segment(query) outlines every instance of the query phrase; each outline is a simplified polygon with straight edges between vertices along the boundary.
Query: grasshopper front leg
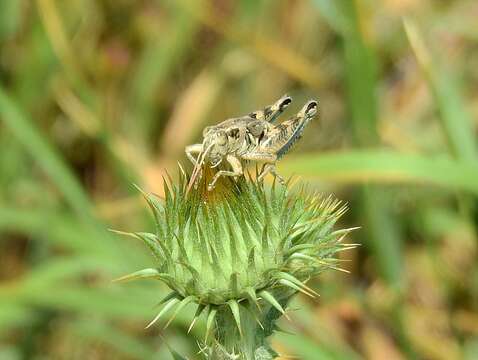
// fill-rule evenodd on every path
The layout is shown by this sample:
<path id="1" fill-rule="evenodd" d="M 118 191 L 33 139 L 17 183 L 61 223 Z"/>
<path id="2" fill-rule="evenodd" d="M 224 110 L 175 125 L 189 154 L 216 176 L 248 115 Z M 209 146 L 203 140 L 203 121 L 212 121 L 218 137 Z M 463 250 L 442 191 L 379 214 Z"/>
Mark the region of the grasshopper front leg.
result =
<path id="1" fill-rule="evenodd" d="M 193 163 L 195 169 L 198 165 L 198 158 L 193 157 L 193 154 L 201 154 L 203 150 L 203 144 L 192 144 L 194 145 L 189 145 L 185 147 L 185 152 L 189 160 Z M 202 171 L 200 168 L 199 173 L 199 180 L 202 176 Z M 197 180 L 195 180 L 195 189 L 197 186 Z"/>
<path id="2" fill-rule="evenodd" d="M 221 176 L 231 176 L 235 177 L 240 176 L 243 174 L 243 169 L 240 160 L 236 157 L 232 155 L 228 155 L 227 154 L 226 159 L 232 167 L 232 171 L 228 171 L 222 170 L 218 171 L 211 182 L 208 186 L 208 191 L 210 191 L 214 189 L 216 183 Z"/>

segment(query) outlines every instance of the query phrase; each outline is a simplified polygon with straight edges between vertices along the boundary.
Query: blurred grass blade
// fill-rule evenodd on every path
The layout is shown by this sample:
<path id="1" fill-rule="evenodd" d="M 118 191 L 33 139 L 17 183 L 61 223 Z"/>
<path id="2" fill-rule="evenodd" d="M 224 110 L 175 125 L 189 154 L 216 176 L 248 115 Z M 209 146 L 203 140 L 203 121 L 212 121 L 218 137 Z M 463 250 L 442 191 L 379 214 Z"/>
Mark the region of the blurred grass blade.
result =
<path id="1" fill-rule="evenodd" d="M 12 93 L 16 94 L 16 102 L 21 106 L 29 109 L 35 108 L 49 99 L 49 94 L 45 90 L 45 84 L 47 84 L 51 77 L 58 69 L 58 64 L 57 59 L 50 44 L 45 31 L 41 23 L 33 21 L 30 33 L 26 34 L 27 38 L 25 39 L 28 50 L 28 55 L 16 63 L 18 73 L 15 81 L 11 83 Z"/>
<path id="2" fill-rule="evenodd" d="M 18 326 L 23 324 L 27 325 L 31 324 L 32 320 L 36 315 L 34 311 L 26 306 L 18 304 L 13 301 L 8 302 L 3 299 L 0 299 L 0 324 L 3 324 L 0 327 L 0 336 L 4 335 L 13 327 Z M 1 355 L 0 359 L 2 359 Z"/>
<path id="3" fill-rule="evenodd" d="M 478 166 L 472 163 L 454 160 L 446 156 L 427 156 L 411 154 L 403 154 L 389 151 L 377 150 L 361 150 L 336 153 L 331 153 L 312 155 L 291 156 L 280 163 L 280 171 L 286 175 L 299 174 L 306 177 L 316 177 L 320 179 L 354 184 L 361 183 L 389 183 L 430 184 L 443 186 L 452 190 L 463 190 L 478 194 Z"/>
<path id="4" fill-rule="evenodd" d="M 22 13 L 21 10 L 22 4 L 22 0 L 11 0 L 7 1 L 0 1 L 0 41 L 6 38 L 13 36 L 18 29 L 21 22 L 21 17 Z"/>
<path id="5" fill-rule="evenodd" d="M 140 135 L 142 140 L 147 140 L 153 129 L 154 121 L 153 113 L 155 101 L 155 98 L 158 94 L 158 90 L 163 90 L 162 86 L 171 74 L 175 67 L 184 59 L 187 52 L 191 50 L 191 44 L 194 38 L 194 35 L 197 30 L 197 22 L 188 12 L 178 11 L 174 11 L 175 17 L 170 23 L 168 31 L 163 34 L 163 39 L 159 36 L 152 36 L 148 41 L 143 52 L 140 57 L 132 80 L 130 96 L 130 101 L 131 116 L 134 120 L 126 119 L 125 127 L 134 132 L 141 131 Z"/>
<path id="6" fill-rule="evenodd" d="M 138 359 L 149 359 L 153 358 L 154 352 L 153 348 L 145 341 L 141 341 L 121 330 L 103 321 L 99 320 L 86 319 L 84 320 L 78 320 L 71 325 L 73 331 L 75 335 L 86 340 L 92 344 L 103 344 L 117 350 L 123 354 Z"/>
<path id="7" fill-rule="evenodd" d="M 183 153 L 186 145 L 193 141 L 193 137 L 202 129 L 207 118 L 206 116 L 211 110 L 221 93 L 224 83 L 224 77 L 214 71 L 207 69 L 197 75 L 176 101 L 171 117 L 168 121 L 162 135 L 161 146 L 161 155 L 172 158 L 176 158 Z"/>
<path id="8" fill-rule="evenodd" d="M 377 104 L 376 100 L 377 72 L 377 61 L 373 50 L 369 43 L 370 39 L 365 38 L 365 34 L 360 26 L 358 16 L 358 10 L 351 0 L 346 2 L 351 4 L 346 7 L 347 11 L 347 18 L 353 30 L 345 33 L 344 40 L 344 54 L 348 103 L 351 114 L 351 124 L 353 128 L 353 134 L 358 145 L 363 146 L 378 144 L 377 119 Z"/>
<path id="9" fill-rule="evenodd" d="M 84 76 L 79 62 L 76 56 L 75 51 L 72 47 L 70 39 L 65 28 L 63 20 L 58 8 L 56 0 L 37 0 L 36 5 L 51 46 L 64 70 L 62 75 L 70 81 L 74 86 L 76 91 L 81 94 L 82 99 L 91 105 L 95 104 L 98 95 L 93 93 L 92 89 L 89 85 Z"/>
<path id="10" fill-rule="evenodd" d="M 345 76 L 347 88 L 348 104 L 351 117 L 352 134 L 357 145 L 363 147 L 376 146 L 380 144 L 380 139 L 378 134 L 377 101 L 377 73 L 378 61 L 371 40 L 370 34 L 365 31 L 367 27 L 365 14 L 371 12 L 364 8 L 371 5 L 363 2 L 344 0 L 336 0 L 332 2 L 341 9 L 347 25 L 341 27 L 341 33 L 343 40 Z M 394 293 L 400 295 L 403 289 L 403 268 L 404 258 L 402 252 L 402 238 L 396 218 L 391 211 L 389 195 L 380 188 L 374 188 L 366 186 L 359 191 L 358 197 L 361 207 L 357 210 L 365 230 L 362 239 L 375 255 L 374 260 L 382 277 Z M 398 340 L 406 350 L 409 356 L 414 356 L 414 351 L 402 327 L 400 303 L 392 311 L 397 319 L 392 325 L 398 335 Z M 324 4 L 331 6 L 332 1 L 327 2 L 323 0 L 316 4 L 324 9 Z"/>
<path id="11" fill-rule="evenodd" d="M 127 271 L 120 260 L 121 254 L 127 253 L 130 258 L 129 266 L 142 266 L 149 256 L 140 249 L 129 246 L 124 248 L 116 240 L 108 238 L 106 233 L 99 234 L 99 230 L 77 220 L 73 214 L 42 209 L 35 209 L 29 210 L 0 206 L 0 232 L 13 232 L 20 235 L 30 237 L 32 244 L 41 243 L 46 246 L 53 246 L 73 253 L 77 256 L 85 255 L 92 259 L 101 259 L 104 269 L 115 269 L 114 273 Z"/>
<path id="12" fill-rule="evenodd" d="M 338 347 L 334 348 L 328 344 L 322 342 L 318 344 L 314 341 L 303 336 L 285 334 L 283 333 L 277 333 L 275 336 L 281 344 L 284 344 L 288 350 L 290 350 L 294 354 L 282 354 L 286 358 L 295 358 L 291 355 L 296 355 L 298 359 L 305 360 L 357 360 L 361 358 L 359 356 L 350 351 L 343 350 Z"/>
<path id="13" fill-rule="evenodd" d="M 4 90 L 0 86 L 0 119 L 18 140 L 30 153 L 60 190 L 71 207 L 81 218 L 89 215 L 91 211 L 91 206 L 88 197 L 71 171 L 60 156 L 33 124 L 32 120 L 22 112 Z"/>
<path id="14" fill-rule="evenodd" d="M 409 40 L 418 61 L 428 81 L 430 89 L 434 96 L 441 115 L 440 118 L 443 130 L 449 142 L 453 154 L 461 159 L 469 161 L 477 161 L 477 152 L 476 141 L 472 125 L 473 121 L 463 100 L 462 91 L 461 87 L 456 78 L 443 66 L 438 63 L 436 55 L 428 49 L 425 41 L 416 24 L 410 19 L 404 19 L 404 27 Z"/>
<path id="15" fill-rule="evenodd" d="M 222 15 L 217 12 L 212 5 L 205 1 L 179 0 L 178 3 L 182 8 L 196 18 L 202 23 L 217 33 L 223 36 L 228 40 L 236 43 L 259 57 L 265 62 L 279 69 L 291 77 L 312 88 L 317 88 L 320 83 L 320 76 L 319 71 L 313 62 L 299 54 L 294 50 L 283 45 L 281 41 L 276 41 L 258 32 L 245 31 L 237 27 Z"/>
<path id="16" fill-rule="evenodd" d="M 377 82 L 377 61 L 373 49 L 370 45 L 370 39 L 366 37 L 359 15 L 359 4 L 353 1 L 345 0 L 315 0 L 314 2 L 327 22 L 342 36 L 343 43 L 345 76 L 349 109 L 351 116 L 352 133 L 358 145 L 362 146 L 378 144 L 377 121 L 377 107 L 375 94 Z"/>
<path id="17" fill-rule="evenodd" d="M 340 25 L 344 52 L 344 61 L 347 89 L 348 105 L 351 117 L 351 125 L 353 138 L 358 145 L 362 147 L 374 146 L 380 144 L 377 127 L 377 104 L 376 98 L 377 76 L 377 60 L 373 48 L 370 43 L 370 38 L 366 36 L 363 22 L 364 18 L 359 16 L 367 11 L 362 9 L 363 3 L 345 0 L 328 1 L 322 0 L 315 3 L 323 12 L 332 27 L 336 27 L 343 17 L 345 24 Z M 379 189 L 364 188 L 360 194 L 363 210 L 359 212 L 362 217 L 361 222 L 365 224 L 366 234 L 364 240 L 377 252 L 375 257 L 382 276 L 391 286 L 400 287 L 403 258 L 401 252 L 401 237 L 388 208 L 389 201 L 382 199 L 386 195 Z M 340 19 L 332 20 L 331 13 L 335 18 L 340 17 Z M 383 247 L 381 243 L 387 243 L 387 248 Z M 332 13 L 329 9 L 336 9 Z M 380 218 L 375 218 L 378 214 Z M 369 221 L 370 226 L 366 226 Z"/>
<path id="18" fill-rule="evenodd" d="M 344 14 L 343 2 L 339 1 L 321 0 L 313 0 L 316 6 L 320 11 L 321 16 L 325 18 L 327 22 L 337 33 L 344 34 L 349 31 L 350 31 L 349 24 Z"/>

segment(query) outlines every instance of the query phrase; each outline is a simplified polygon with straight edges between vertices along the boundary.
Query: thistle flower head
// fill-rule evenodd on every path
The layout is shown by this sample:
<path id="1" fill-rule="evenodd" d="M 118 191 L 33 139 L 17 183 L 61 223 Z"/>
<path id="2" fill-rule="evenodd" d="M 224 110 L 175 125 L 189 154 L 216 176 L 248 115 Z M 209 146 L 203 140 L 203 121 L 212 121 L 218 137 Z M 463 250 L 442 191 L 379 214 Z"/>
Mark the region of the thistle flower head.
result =
<path id="1" fill-rule="evenodd" d="M 155 218 L 156 228 L 154 233 L 129 233 L 145 243 L 157 259 L 157 267 L 141 270 L 120 279 L 154 278 L 164 282 L 173 291 L 162 300 L 164 307 L 151 324 L 161 317 L 166 311 L 175 308 L 172 318 L 188 304 L 195 302 L 197 309 L 192 326 L 201 312 L 206 312 L 207 322 L 206 339 L 212 331 L 217 344 L 227 353 L 233 353 L 235 345 L 225 346 L 225 336 L 220 337 L 228 318 L 241 338 L 248 328 L 247 319 L 252 315 L 256 338 L 261 330 L 263 339 L 272 332 L 273 322 L 282 314 L 288 301 L 293 294 L 300 292 L 312 297 L 317 294 L 306 284 L 307 280 L 328 268 L 336 268 L 335 253 L 350 246 L 341 243 L 343 237 L 352 229 L 334 230 L 334 226 L 339 218 L 345 211 L 345 206 L 335 199 L 285 185 L 274 185 L 268 188 L 262 183 L 244 177 L 237 180 L 224 178 L 212 192 L 206 191 L 207 172 L 198 188 L 187 194 L 188 176 L 183 174 L 176 185 L 165 181 L 165 198 L 161 199 L 153 195 L 144 194 Z M 264 351 L 265 342 L 260 339 L 256 351 Z M 255 357 L 247 357 L 244 348 L 241 353 L 247 359 Z"/>

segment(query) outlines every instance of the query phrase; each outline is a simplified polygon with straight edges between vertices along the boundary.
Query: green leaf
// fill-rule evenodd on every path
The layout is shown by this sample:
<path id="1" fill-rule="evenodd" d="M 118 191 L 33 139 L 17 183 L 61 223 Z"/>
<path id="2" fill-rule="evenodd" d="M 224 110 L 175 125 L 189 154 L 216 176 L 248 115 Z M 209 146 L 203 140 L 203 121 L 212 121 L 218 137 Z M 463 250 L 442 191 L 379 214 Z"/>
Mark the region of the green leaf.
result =
<path id="1" fill-rule="evenodd" d="M 259 293 L 259 294 L 263 299 L 269 303 L 281 313 L 284 315 L 285 315 L 285 311 L 284 310 L 277 300 L 274 297 L 274 296 L 267 291 L 265 290 L 264 290 Z"/>
<path id="2" fill-rule="evenodd" d="M 172 355 L 174 360 L 187 360 L 189 359 L 185 358 L 177 352 L 174 350 L 172 348 L 169 344 L 164 338 L 162 335 L 161 338 L 166 345 L 168 349 L 168 350 L 171 354 Z"/>
<path id="3" fill-rule="evenodd" d="M 173 314 L 166 324 L 164 328 L 165 330 L 185 306 L 195 300 L 197 298 L 194 296 L 189 296 L 181 300 L 181 301 L 177 306 Z"/>
<path id="4" fill-rule="evenodd" d="M 171 351 L 171 355 L 172 355 L 174 360 L 188 360 L 188 359 L 184 357 L 174 350 L 170 348 L 169 349 L 170 353 Z"/>
<path id="5" fill-rule="evenodd" d="M 171 261 L 171 256 L 168 248 L 159 241 L 154 234 L 146 233 L 130 232 L 126 232 L 110 229 L 111 232 L 121 235 L 132 237 L 136 239 L 140 240 L 146 244 L 146 245 L 151 251 L 153 253 L 157 260 L 162 261 Z"/>
<path id="6" fill-rule="evenodd" d="M 280 279 L 279 282 L 282 285 L 290 288 L 293 290 L 299 291 L 300 292 L 310 297 L 316 297 L 310 293 L 309 293 L 302 288 L 293 283 L 289 281 L 284 279 Z"/>
<path id="7" fill-rule="evenodd" d="M 168 311 L 178 303 L 180 302 L 180 300 L 176 298 L 173 298 L 167 302 L 163 308 L 153 320 L 145 327 L 146 329 L 150 327 L 155 323 Z"/>
<path id="8" fill-rule="evenodd" d="M 260 309 L 260 305 L 257 297 L 256 292 L 253 288 L 249 287 L 245 289 L 245 291 L 250 302 L 254 304 L 255 304 L 257 309 Z"/>
<path id="9" fill-rule="evenodd" d="M 217 309 L 214 307 L 209 307 L 209 311 L 206 323 L 206 327 L 205 342 L 207 342 L 209 336 L 211 331 L 212 331 L 212 327 L 217 313 Z"/>
<path id="10" fill-rule="evenodd" d="M 301 291 L 312 297 L 316 296 L 320 296 L 315 291 L 296 278 L 292 275 L 288 273 L 284 272 L 280 272 L 276 275 L 280 278 L 294 284 L 302 289 Z"/>
<path id="11" fill-rule="evenodd" d="M 158 307 L 163 304 L 169 301 L 170 299 L 175 298 L 179 298 L 181 297 L 180 294 L 175 291 L 172 291 L 162 299 L 154 306 L 155 308 Z"/>
<path id="12" fill-rule="evenodd" d="M 161 279 L 161 273 L 156 269 L 152 268 L 148 268 L 146 269 L 140 270 L 113 280 L 115 282 L 123 282 L 130 281 L 138 279 Z"/>
<path id="13" fill-rule="evenodd" d="M 192 321 L 189 327 L 187 333 L 189 334 L 194 326 L 197 320 L 202 313 L 206 308 L 206 305 L 202 304 L 198 304 L 197 308 Z"/>
<path id="14" fill-rule="evenodd" d="M 240 289 L 239 284 L 239 274 L 237 273 L 233 273 L 230 277 L 230 288 L 234 297 L 238 297 L 240 295 L 239 293 Z"/>
<path id="15" fill-rule="evenodd" d="M 227 303 L 229 307 L 230 308 L 234 318 L 239 331 L 240 336 L 242 337 L 242 331 L 240 314 L 239 305 L 236 300 L 232 300 L 232 299 L 227 302 Z"/>

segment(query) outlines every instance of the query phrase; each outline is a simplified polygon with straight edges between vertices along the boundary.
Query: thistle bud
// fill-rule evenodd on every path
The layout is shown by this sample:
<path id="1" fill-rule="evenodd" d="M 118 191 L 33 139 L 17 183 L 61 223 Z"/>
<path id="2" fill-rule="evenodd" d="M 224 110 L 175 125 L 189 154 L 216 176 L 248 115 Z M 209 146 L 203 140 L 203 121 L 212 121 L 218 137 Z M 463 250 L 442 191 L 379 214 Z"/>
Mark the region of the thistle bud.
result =
<path id="1" fill-rule="evenodd" d="M 168 313 L 172 314 L 166 322 L 166 327 L 187 304 L 195 304 L 197 308 L 189 330 L 194 326 L 198 317 L 203 316 L 207 319 L 203 353 L 213 359 L 273 359 L 276 355 L 267 342 L 267 337 L 273 333 L 277 319 L 287 311 L 287 305 L 292 296 L 299 292 L 311 297 L 318 295 L 306 282 L 327 269 L 337 269 L 336 253 L 352 246 L 341 242 L 345 235 L 352 229 L 334 230 L 335 223 L 347 208 L 335 199 L 287 185 L 273 185 L 269 187 L 251 178 L 242 177 L 236 180 L 223 177 L 213 191 L 208 191 L 206 185 L 210 176 L 205 172 L 197 188 L 187 193 L 188 176 L 183 173 L 177 183 L 169 184 L 165 180 L 165 198 L 161 199 L 153 195 L 143 194 L 155 217 L 156 228 L 154 233 L 127 233 L 145 242 L 157 260 L 157 267 L 140 270 L 118 280 L 126 280 L 150 278 L 164 282 L 172 291 L 161 301 L 163 307 L 147 327 L 151 326 Z"/>

